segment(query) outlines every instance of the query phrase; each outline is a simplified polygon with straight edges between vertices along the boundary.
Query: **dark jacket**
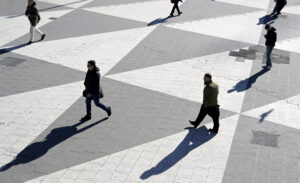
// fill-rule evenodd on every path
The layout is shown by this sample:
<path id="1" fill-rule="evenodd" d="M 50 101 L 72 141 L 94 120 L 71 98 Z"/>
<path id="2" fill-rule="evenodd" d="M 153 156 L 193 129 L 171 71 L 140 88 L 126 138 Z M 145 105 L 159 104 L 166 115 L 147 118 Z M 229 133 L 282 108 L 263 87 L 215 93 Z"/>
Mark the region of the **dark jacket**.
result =
<path id="1" fill-rule="evenodd" d="M 35 2 L 31 5 L 33 6 L 27 6 L 27 8 L 25 14 L 26 16 L 29 15 L 28 18 L 32 26 L 36 26 L 39 22 L 41 18 L 40 17 L 39 13 L 36 7 L 35 8 L 36 4 Z"/>
<path id="2" fill-rule="evenodd" d="M 214 107 L 218 105 L 218 100 L 219 88 L 217 84 L 213 82 L 205 86 L 203 93 L 203 106 L 206 107 Z"/>
<path id="3" fill-rule="evenodd" d="M 88 71 L 86 75 L 86 77 L 84 83 L 86 89 L 86 93 L 89 94 L 100 94 L 100 77 L 101 77 L 99 68 L 98 67 L 94 67 L 96 68 L 92 71 Z"/>
<path id="4" fill-rule="evenodd" d="M 277 33 L 275 31 L 277 30 L 273 27 L 271 27 L 269 31 L 267 33 L 265 37 L 266 39 L 265 45 L 268 46 L 275 46 L 275 44 L 277 40 Z"/>

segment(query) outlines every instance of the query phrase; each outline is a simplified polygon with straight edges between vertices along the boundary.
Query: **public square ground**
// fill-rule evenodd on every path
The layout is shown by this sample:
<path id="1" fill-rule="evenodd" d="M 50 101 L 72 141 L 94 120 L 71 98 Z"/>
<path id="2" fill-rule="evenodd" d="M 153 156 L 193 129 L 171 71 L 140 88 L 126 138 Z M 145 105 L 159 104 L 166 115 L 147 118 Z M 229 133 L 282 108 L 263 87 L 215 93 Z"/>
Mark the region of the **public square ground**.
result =
<path id="1" fill-rule="evenodd" d="M 29 39 L 29 22 L 24 15 L 27 0 L 0 0 L 0 165 L 3 169 L 0 173 L 0 183 L 58 183 L 135 183 L 139 182 L 166 183 L 300 183 L 300 0 L 288 0 L 288 5 L 278 17 L 265 16 L 273 10 L 274 0 L 184 0 L 180 7 L 183 12 L 182 16 L 168 17 L 172 6 L 169 0 L 37 0 L 37 6 L 42 18 L 38 26 L 47 35 L 44 41 L 26 45 Z M 112 107 L 113 115 L 107 119 L 106 113 L 93 106 L 93 119 L 82 124 L 78 121 L 85 113 L 85 105 L 82 93 L 87 61 L 91 59 L 96 60 L 102 75 L 102 85 L 105 96 L 102 101 Z M 221 107 L 220 130 L 218 135 L 209 134 L 207 129 L 212 127 L 212 120 L 208 116 L 198 129 L 192 129 L 188 121 L 196 119 L 202 102 L 203 74 L 209 71 L 220 87 L 219 102 Z M 264 28 L 265 23 L 270 23 L 277 28 L 278 41 L 273 54 L 273 69 L 265 70 L 260 67 L 265 63 Z"/>

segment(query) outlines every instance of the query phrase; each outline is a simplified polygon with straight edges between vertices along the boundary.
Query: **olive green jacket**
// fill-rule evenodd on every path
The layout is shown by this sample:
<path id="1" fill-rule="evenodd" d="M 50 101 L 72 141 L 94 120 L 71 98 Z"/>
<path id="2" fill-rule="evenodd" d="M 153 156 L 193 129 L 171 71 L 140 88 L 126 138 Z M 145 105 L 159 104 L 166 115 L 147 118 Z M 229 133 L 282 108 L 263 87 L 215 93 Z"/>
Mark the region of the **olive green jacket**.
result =
<path id="1" fill-rule="evenodd" d="M 205 86 L 203 93 L 203 106 L 206 107 L 213 107 L 218 105 L 218 100 L 219 88 L 217 84 L 213 82 L 211 83 L 210 84 Z"/>
<path id="2" fill-rule="evenodd" d="M 39 22 L 40 20 L 40 16 L 38 11 L 36 7 L 35 8 L 36 3 L 34 2 L 32 6 L 27 6 L 27 8 L 25 14 L 27 17 L 28 15 L 28 18 L 32 26 L 36 26 Z"/>

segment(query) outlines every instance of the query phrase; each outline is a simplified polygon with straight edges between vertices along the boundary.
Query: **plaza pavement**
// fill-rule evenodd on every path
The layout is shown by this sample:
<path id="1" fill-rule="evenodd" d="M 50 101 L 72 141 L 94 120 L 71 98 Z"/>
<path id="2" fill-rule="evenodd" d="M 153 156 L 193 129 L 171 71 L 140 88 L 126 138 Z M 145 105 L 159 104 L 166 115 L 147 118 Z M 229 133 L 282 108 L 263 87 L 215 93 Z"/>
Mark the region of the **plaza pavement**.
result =
<path id="1" fill-rule="evenodd" d="M 172 5 L 166 0 L 38 0 L 37 5 L 42 18 L 39 26 L 47 35 L 45 40 L 28 46 L 24 44 L 28 41 L 29 23 L 24 14 L 27 1 L 13 0 L 1 0 L 0 7 L 0 166 L 4 167 L 0 173 L 0 183 L 16 183 L 20 182 L 35 183 L 74 183 L 136 183 L 140 182 L 173 183 L 300 183 L 300 23 L 300 0 L 288 0 L 288 5 L 277 19 L 267 16 L 275 5 L 272 0 L 185 0 L 180 6 L 183 12 L 182 16 L 168 17 Z M 93 107 L 93 119 L 82 124 L 78 121 L 85 113 L 84 97 L 81 97 L 86 68 L 86 60 L 95 59 L 102 72 L 102 85 L 105 95 L 103 102 L 112 106 L 113 114 L 109 119 L 101 110 Z M 220 85 L 219 103 L 221 107 L 220 132 L 216 135 L 208 133 L 207 129 L 212 127 L 212 121 L 208 116 L 198 129 L 191 129 L 188 120 L 196 119 L 201 105 L 203 85 L 202 76 L 207 72 L 212 73 L 214 81 Z M 273 68 L 268 71 L 261 68 L 265 62 L 264 37 L 265 32 L 263 28 L 265 23 L 271 23 L 277 28 L 278 40 L 273 56 Z"/>

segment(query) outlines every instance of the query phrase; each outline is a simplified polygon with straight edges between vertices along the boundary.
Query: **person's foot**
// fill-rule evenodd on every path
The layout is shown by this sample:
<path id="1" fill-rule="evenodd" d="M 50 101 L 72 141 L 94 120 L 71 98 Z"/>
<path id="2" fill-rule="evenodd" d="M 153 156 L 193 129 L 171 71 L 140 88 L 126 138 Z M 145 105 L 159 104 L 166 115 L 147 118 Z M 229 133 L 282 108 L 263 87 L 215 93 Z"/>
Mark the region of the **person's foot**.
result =
<path id="1" fill-rule="evenodd" d="M 212 133 L 218 134 L 218 130 L 214 129 L 209 129 L 209 132 L 214 132 Z"/>
<path id="2" fill-rule="evenodd" d="M 44 39 L 46 35 L 44 33 L 41 37 L 41 41 L 44 40 Z"/>
<path id="3" fill-rule="evenodd" d="M 269 70 L 273 67 L 269 65 L 265 65 L 267 66 L 262 66 L 262 68 Z"/>
<path id="4" fill-rule="evenodd" d="M 198 124 L 197 126 L 196 121 L 193 121 L 189 120 L 190 124 L 194 126 L 194 128 L 197 128 Z"/>
<path id="5" fill-rule="evenodd" d="M 80 121 L 87 121 L 91 119 L 91 116 L 90 115 L 86 115 L 80 119 L 82 120 Z"/>
<path id="6" fill-rule="evenodd" d="M 32 41 L 30 41 L 27 43 L 28 45 L 32 44 Z"/>
<path id="7" fill-rule="evenodd" d="M 182 13 L 184 12 L 179 12 L 179 17 Z"/>
<path id="8" fill-rule="evenodd" d="M 173 16 L 175 15 L 171 14 L 168 16 L 175 17 Z"/>
<path id="9" fill-rule="evenodd" d="M 112 107 L 108 107 L 107 114 L 109 116 L 111 116 L 112 113 L 111 108 Z"/>
<path id="10" fill-rule="evenodd" d="M 281 12 L 279 12 L 275 14 L 277 15 L 277 16 L 281 14 Z"/>

